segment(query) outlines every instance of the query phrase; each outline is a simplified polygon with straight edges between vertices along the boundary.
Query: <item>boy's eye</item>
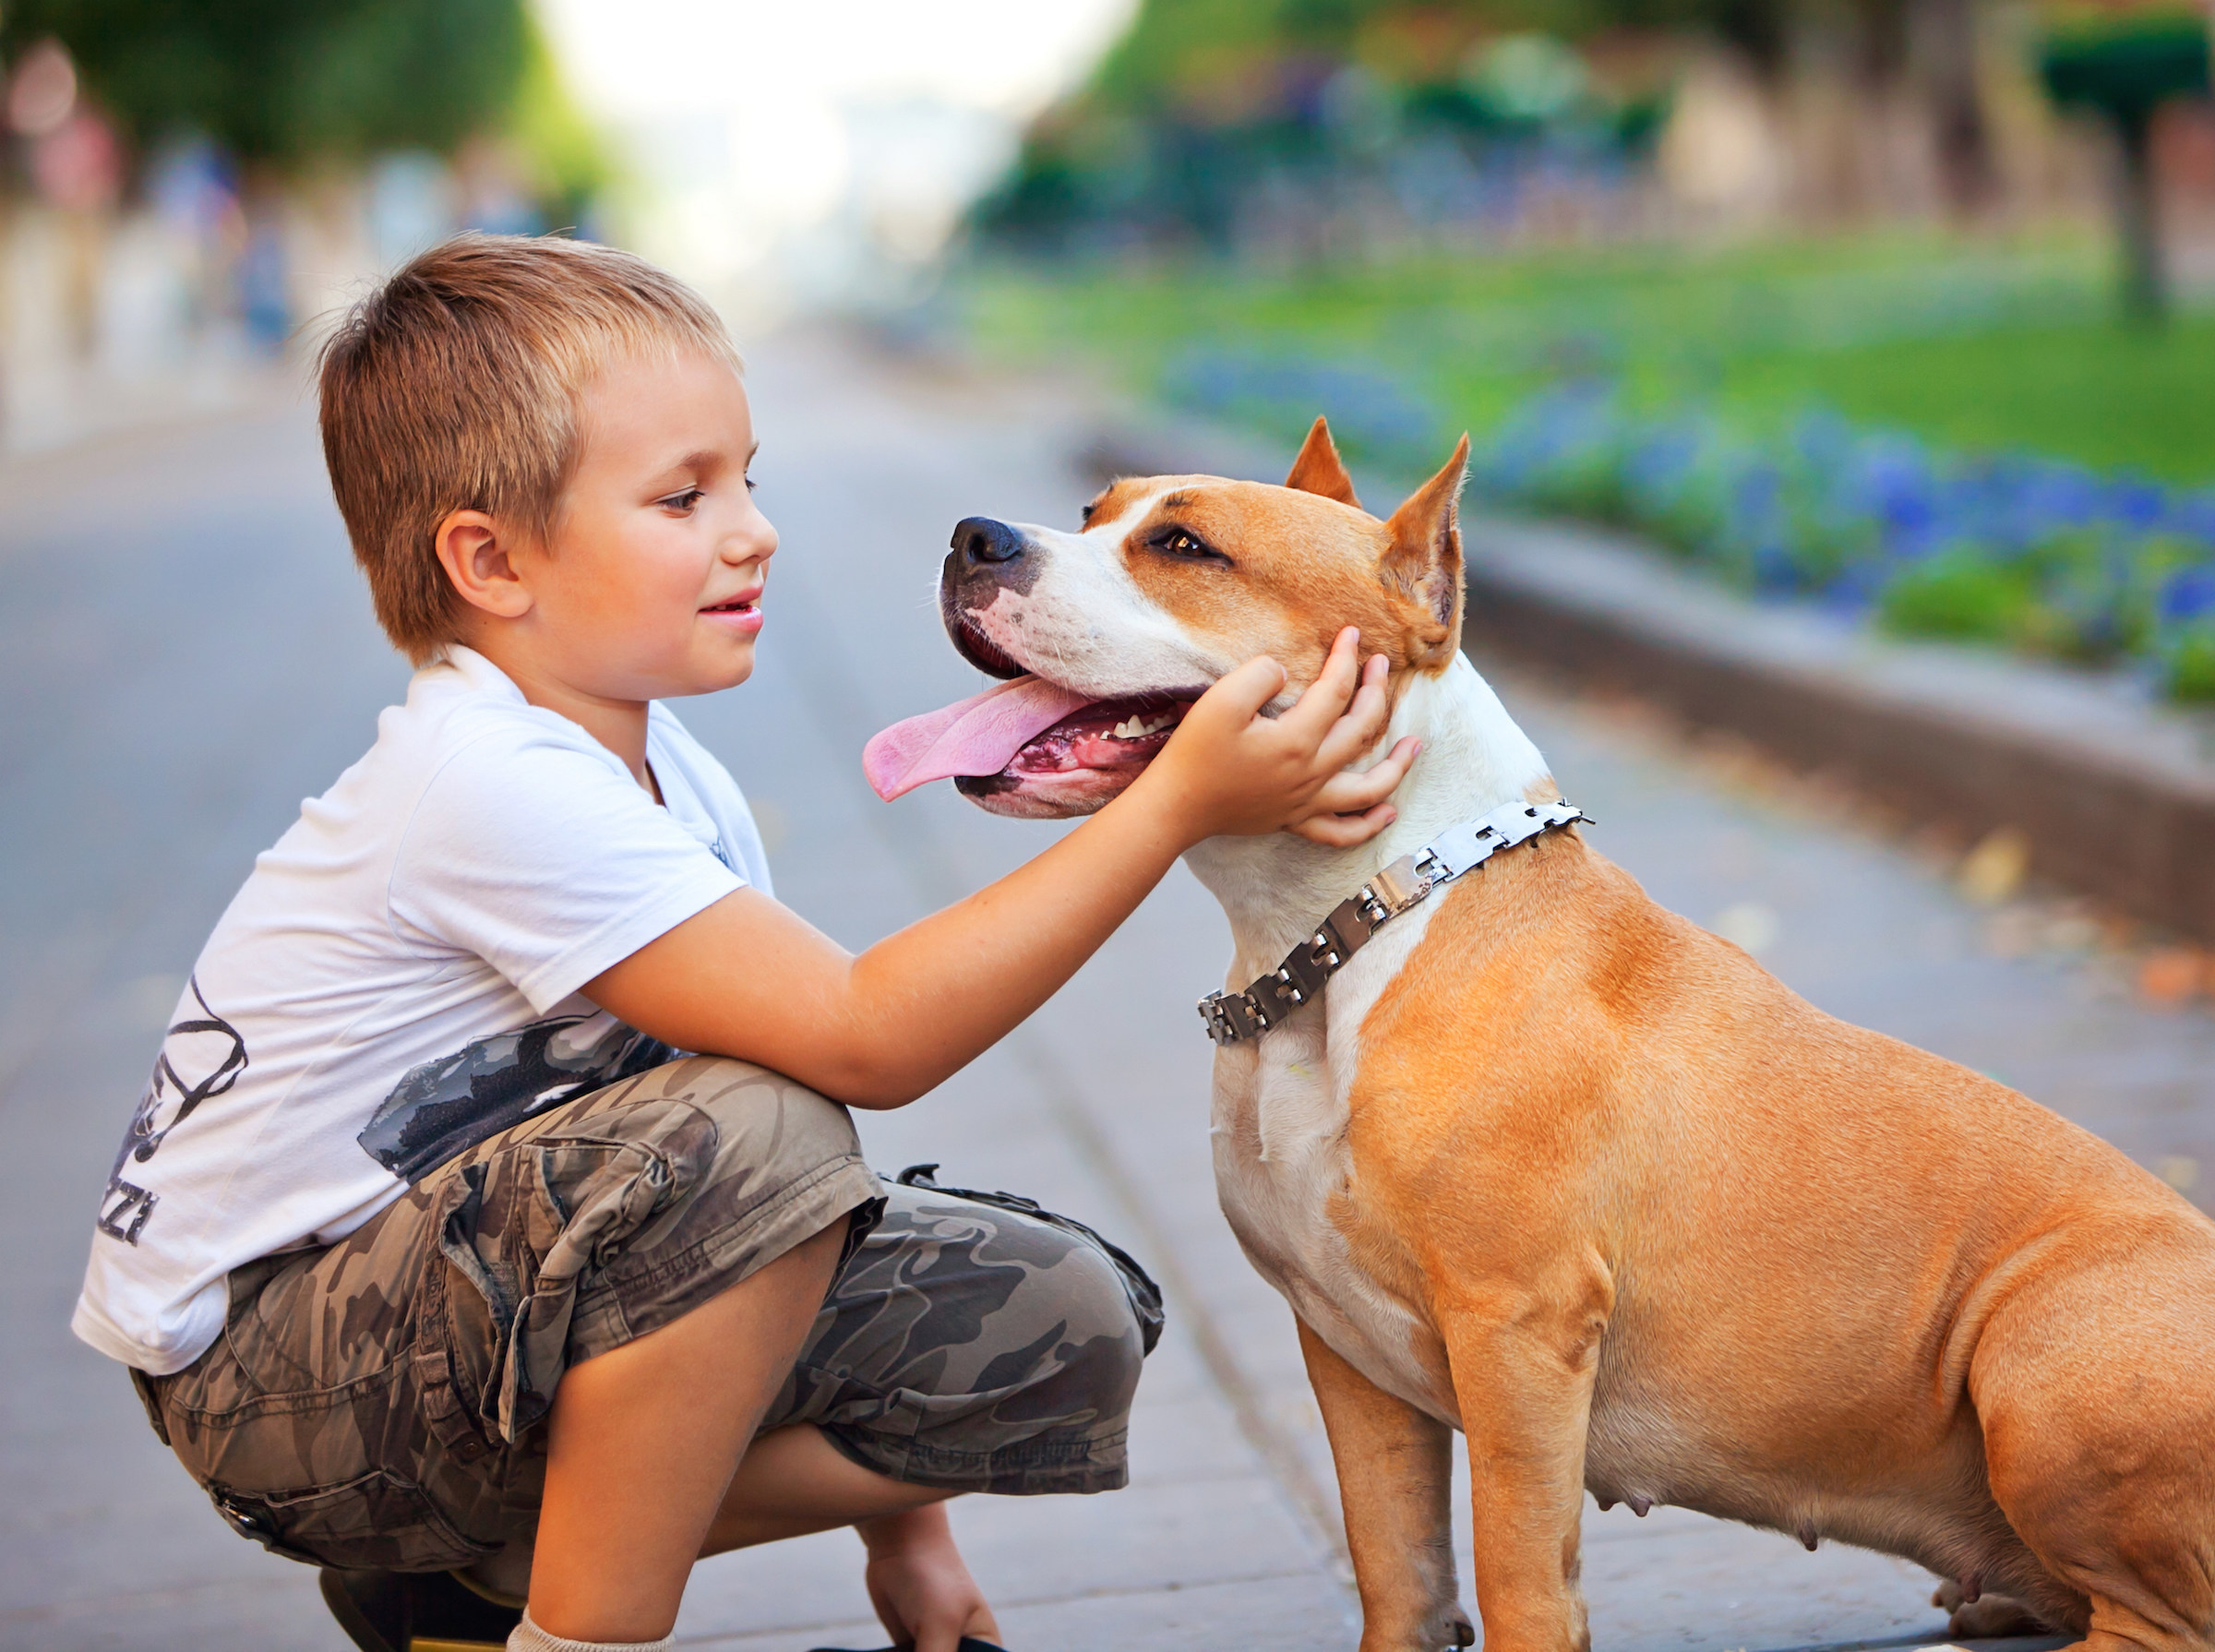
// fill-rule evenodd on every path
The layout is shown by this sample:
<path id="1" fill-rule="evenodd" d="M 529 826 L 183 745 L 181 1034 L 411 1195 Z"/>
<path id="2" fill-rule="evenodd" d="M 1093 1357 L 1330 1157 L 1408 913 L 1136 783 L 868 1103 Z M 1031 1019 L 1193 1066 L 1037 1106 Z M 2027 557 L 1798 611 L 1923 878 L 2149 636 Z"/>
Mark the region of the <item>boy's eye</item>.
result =
<path id="1" fill-rule="evenodd" d="M 744 484 L 748 491 L 751 493 L 757 489 L 759 485 L 755 479 L 748 473 L 744 478 Z"/>
<path id="2" fill-rule="evenodd" d="M 697 487 L 691 487 L 665 497 L 656 501 L 660 507 L 682 512 L 690 511 L 704 496 L 704 490 Z"/>

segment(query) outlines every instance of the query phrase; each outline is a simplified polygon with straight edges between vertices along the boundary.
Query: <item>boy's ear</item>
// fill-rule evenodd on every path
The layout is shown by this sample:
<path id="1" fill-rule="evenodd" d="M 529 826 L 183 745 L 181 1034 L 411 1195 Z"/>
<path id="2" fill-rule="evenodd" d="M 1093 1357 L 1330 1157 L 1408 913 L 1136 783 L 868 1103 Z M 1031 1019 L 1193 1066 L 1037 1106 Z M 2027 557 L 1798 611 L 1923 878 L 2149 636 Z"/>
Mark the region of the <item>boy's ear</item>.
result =
<path id="1" fill-rule="evenodd" d="M 1310 492 L 1359 509 L 1353 484 L 1332 438 L 1324 417 L 1317 416 L 1284 485 L 1288 489 Z"/>
<path id="2" fill-rule="evenodd" d="M 439 523 L 435 535 L 435 551 L 454 590 L 475 609 L 505 618 L 520 617 L 530 610 L 533 601 L 510 556 L 507 538 L 488 514 L 473 509 L 450 512 Z"/>
<path id="3" fill-rule="evenodd" d="M 1435 669 L 1449 662 L 1459 644 L 1463 598 L 1463 555 L 1457 518 L 1458 499 L 1465 479 L 1470 441 L 1465 433 L 1448 462 L 1395 512 L 1386 524 L 1388 544 L 1379 569 L 1384 583 L 1420 605 L 1429 621 L 1418 627 L 1418 646 L 1409 664 L 1422 669 Z"/>

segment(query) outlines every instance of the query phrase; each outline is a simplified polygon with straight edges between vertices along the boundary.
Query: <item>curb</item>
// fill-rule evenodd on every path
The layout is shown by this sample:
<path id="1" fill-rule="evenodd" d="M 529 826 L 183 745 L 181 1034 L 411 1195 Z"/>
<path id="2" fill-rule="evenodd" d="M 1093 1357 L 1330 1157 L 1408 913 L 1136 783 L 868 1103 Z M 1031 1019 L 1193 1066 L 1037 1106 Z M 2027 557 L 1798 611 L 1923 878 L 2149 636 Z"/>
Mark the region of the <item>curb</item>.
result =
<path id="1" fill-rule="evenodd" d="M 1755 603 L 1691 574 L 1663 553 L 1597 529 L 1467 512 L 1462 521 L 1468 569 L 1464 646 L 1648 700 L 1698 725 L 1742 736 L 1795 767 L 1838 777 L 1920 823 L 1974 839 L 2005 828 L 2023 834 L 2033 872 L 2158 925 L 2215 944 L 2215 719 L 2155 703 L 2135 680 L 1946 645 L 1893 640 L 1807 606 Z M 1208 473 L 1275 481 L 1287 461 L 1248 440 L 1203 426 L 1172 425 L 1093 432 L 1075 461 L 1093 474 Z M 1365 474 L 1379 499 L 1395 490 Z"/>

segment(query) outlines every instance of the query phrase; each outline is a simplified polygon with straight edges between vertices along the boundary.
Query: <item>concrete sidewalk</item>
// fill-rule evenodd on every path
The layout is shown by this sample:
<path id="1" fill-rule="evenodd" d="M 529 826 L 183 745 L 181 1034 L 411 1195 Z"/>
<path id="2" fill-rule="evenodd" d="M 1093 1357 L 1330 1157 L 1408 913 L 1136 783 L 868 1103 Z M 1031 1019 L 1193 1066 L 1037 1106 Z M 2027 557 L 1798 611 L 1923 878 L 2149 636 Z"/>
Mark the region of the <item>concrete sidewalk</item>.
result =
<path id="1" fill-rule="evenodd" d="M 66 1335 L 95 1196 L 182 973 L 255 854 L 361 749 L 406 675 L 371 629 L 301 414 L 149 439 L 121 455 L 83 449 L 0 474 L 0 667 L 18 713 L 0 733 L 0 1120 L 18 1175 L 0 1215 L 12 1267 L 0 1276 L 0 1468 L 14 1493 L 0 1515 L 0 1646 L 54 1648 L 338 1647 L 308 1574 L 233 1538 L 147 1431 L 122 1375 Z M 1131 1488 L 1102 1499 L 968 1500 L 954 1522 L 1018 1648 L 1349 1648 L 1357 1628 L 1339 1554 L 1331 1470 L 1284 1306 L 1246 1266 L 1215 1209 L 1206 1145 L 1207 1047 L 1191 1002 L 1219 980 L 1227 940 L 1214 903 L 1180 870 L 1048 1011 L 936 1095 L 862 1126 L 880 1169 L 936 1159 L 947 1179 L 1028 1192 L 1123 1239 L 1168 1287 L 1171 1325 L 1139 1395 Z M 756 681 L 682 714 L 745 784 L 765 828 L 782 898 L 849 946 L 868 942 L 1036 852 L 1048 829 L 990 819 L 939 786 L 885 807 L 866 789 L 856 760 L 869 732 L 976 688 L 937 630 L 930 584 L 951 523 L 968 513 L 1068 521 L 1089 489 L 1072 466 L 1079 411 L 1020 387 L 892 367 L 832 340 L 794 337 L 752 350 L 762 505 L 784 531 Z M 2141 1011 L 2092 964 L 2053 956 L 2001 960 L 1939 871 L 1842 826 L 1725 789 L 1637 723 L 1507 680 L 1508 699 L 1598 826 L 1596 842 L 1694 918 L 1764 927 L 1777 969 L 1824 1006 L 1996 1071 L 2147 1158 L 2209 1162 L 2215 1022 Z M 1925 1575 L 1900 1562 L 1658 1511 L 1646 1520 L 1587 1511 L 1586 1574 L 1597 1646 L 1689 1652 L 1938 1637 Z M 879 1645 L 850 1534 L 830 1534 L 704 1563 L 678 1626 L 686 1644 L 780 1651 Z"/>

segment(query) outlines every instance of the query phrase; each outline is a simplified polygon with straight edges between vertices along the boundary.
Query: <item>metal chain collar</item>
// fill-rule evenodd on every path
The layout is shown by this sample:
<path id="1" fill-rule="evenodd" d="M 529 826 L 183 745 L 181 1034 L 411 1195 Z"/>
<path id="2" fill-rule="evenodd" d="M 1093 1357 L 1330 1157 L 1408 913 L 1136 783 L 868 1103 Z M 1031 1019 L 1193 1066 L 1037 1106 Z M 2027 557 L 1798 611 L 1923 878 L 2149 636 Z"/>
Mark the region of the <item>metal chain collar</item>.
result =
<path id="1" fill-rule="evenodd" d="M 1240 991 L 1211 993 L 1197 1006 L 1211 1038 L 1218 1047 L 1258 1035 L 1319 994 L 1327 980 L 1388 921 L 1424 900 L 1434 889 L 1468 872 L 1499 852 L 1588 818 L 1563 800 L 1549 805 L 1511 804 L 1449 829 L 1424 848 L 1382 868 L 1355 895 L 1339 904 L 1281 964 Z"/>

